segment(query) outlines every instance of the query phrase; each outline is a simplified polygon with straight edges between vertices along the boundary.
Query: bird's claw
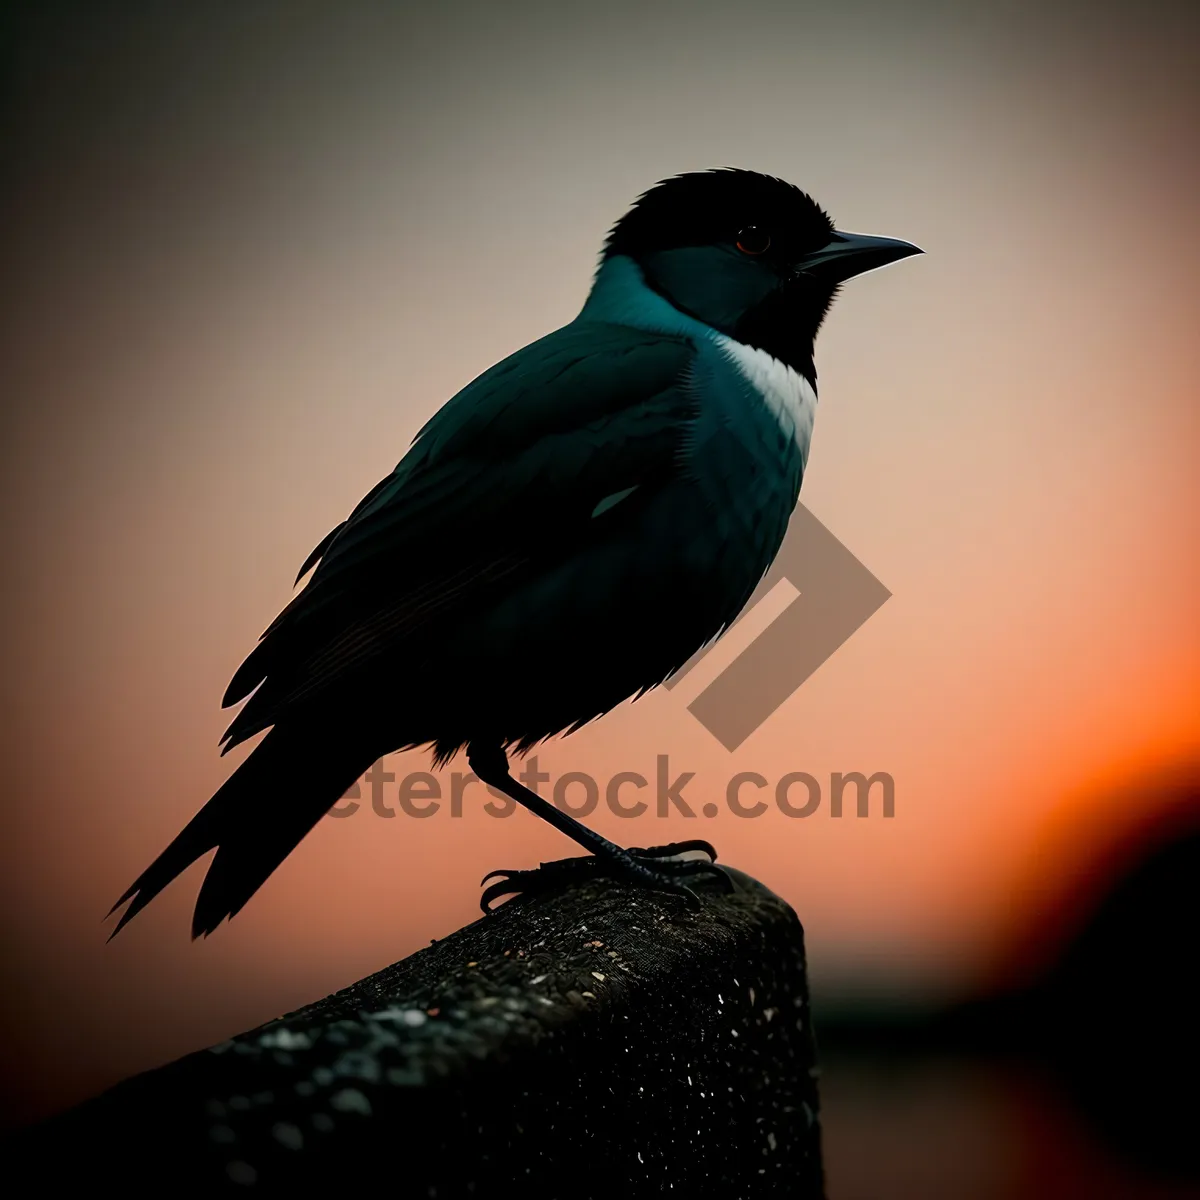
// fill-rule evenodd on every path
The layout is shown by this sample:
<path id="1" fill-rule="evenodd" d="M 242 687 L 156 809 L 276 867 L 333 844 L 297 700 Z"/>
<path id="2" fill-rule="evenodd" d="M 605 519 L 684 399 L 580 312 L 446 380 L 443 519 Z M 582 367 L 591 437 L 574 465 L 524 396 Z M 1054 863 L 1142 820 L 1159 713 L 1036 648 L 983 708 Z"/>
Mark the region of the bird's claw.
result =
<path id="1" fill-rule="evenodd" d="M 685 883 L 683 877 L 705 876 L 718 882 L 725 893 L 733 890 L 733 882 L 721 867 L 716 865 L 716 850 L 702 839 L 655 847 L 630 849 L 618 857 L 588 855 L 542 863 L 537 869 L 491 871 L 481 881 L 481 886 L 497 880 L 485 889 L 479 902 L 484 913 L 493 913 L 492 902 L 508 895 L 529 895 L 543 893 L 600 876 L 626 879 L 654 889 L 680 895 L 691 903 L 700 903 L 700 896 Z M 708 855 L 707 860 L 682 857 L 698 851 Z"/>

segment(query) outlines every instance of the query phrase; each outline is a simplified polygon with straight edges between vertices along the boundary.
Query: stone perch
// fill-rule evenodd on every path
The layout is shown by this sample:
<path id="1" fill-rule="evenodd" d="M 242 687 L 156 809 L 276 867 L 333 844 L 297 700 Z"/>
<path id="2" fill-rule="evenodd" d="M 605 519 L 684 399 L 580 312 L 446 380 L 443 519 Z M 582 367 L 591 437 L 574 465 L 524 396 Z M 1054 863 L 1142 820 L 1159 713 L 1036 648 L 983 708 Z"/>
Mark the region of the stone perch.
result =
<path id="1" fill-rule="evenodd" d="M 742 873 L 729 869 L 736 886 L 732 895 L 705 894 L 699 904 L 610 882 L 591 882 L 557 894 L 517 897 L 490 915 L 341 992 L 224 1043 L 133 1078 L 27 1134 L 17 1150 L 23 1177 L 43 1194 L 67 1184 L 120 1194 L 376 1195 L 427 1198 L 521 1196 L 524 1200 L 673 1195 L 721 1200 L 775 1196 L 823 1198 L 817 1087 L 801 924 L 785 902 Z"/>

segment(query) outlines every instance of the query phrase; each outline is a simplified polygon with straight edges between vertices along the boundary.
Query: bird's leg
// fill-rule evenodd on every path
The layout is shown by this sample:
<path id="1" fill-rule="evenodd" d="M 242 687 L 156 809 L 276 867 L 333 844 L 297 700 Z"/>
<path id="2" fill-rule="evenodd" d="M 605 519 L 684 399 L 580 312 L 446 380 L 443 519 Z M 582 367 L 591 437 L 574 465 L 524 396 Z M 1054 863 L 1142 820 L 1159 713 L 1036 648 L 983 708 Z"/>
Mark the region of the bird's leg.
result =
<path id="1" fill-rule="evenodd" d="M 726 891 L 733 887 L 729 877 L 715 863 L 716 851 L 707 841 L 695 840 L 644 849 L 623 849 L 570 816 L 512 777 L 505 752 L 500 744 L 472 742 L 467 747 L 468 763 L 480 781 L 500 791 L 590 851 L 590 855 L 544 863 L 534 870 L 490 872 L 482 882 L 499 876 L 501 881 L 488 887 L 481 898 L 481 907 L 488 913 L 490 902 L 504 895 L 547 890 L 600 875 L 622 878 L 659 890 L 666 890 L 697 900 L 696 894 L 684 881 L 684 877 L 706 875 L 718 879 Z M 708 855 L 707 861 L 682 857 L 698 851 Z"/>

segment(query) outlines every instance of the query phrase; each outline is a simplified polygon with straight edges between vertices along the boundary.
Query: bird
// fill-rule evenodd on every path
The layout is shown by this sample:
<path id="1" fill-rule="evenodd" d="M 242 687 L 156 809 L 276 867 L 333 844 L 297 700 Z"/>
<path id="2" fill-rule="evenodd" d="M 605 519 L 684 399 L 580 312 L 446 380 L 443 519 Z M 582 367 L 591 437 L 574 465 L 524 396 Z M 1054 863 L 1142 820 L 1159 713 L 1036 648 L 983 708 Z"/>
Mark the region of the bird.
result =
<path id="1" fill-rule="evenodd" d="M 222 707 L 243 704 L 222 737 L 222 754 L 264 732 L 259 744 L 107 914 L 129 902 L 110 938 L 196 860 L 216 849 L 195 904 L 191 938 L 207 936 L 239 911 L 372 763 L 387 754 L 426 747 L 435 770 L 463 752 L 474 774 L 574 839 L 588 853 L 526 870 L 490 872 L 480 906 L 580 874 L 617 877 L 694 898 L 699 875 L 721 873 L 708 841 L 625 850 L 515 780 L 508 762 L 551 738 L 567 735 L 662 684 L 735 621 L 774 560 L 797 502 L 809 455 L 817 398 L 815 337 L 846 280 L 923 251 L 905 240 L 841 232 L 813 197 L 785 179 L 735 166 L 676 174 L 646 189 L 610 229 L 583 306 L 572 320 L 500 361 L 460 389 L 419 431 L 401 460 L 313 550 L 295 578 L 297 590 L 231 678 Z"/>

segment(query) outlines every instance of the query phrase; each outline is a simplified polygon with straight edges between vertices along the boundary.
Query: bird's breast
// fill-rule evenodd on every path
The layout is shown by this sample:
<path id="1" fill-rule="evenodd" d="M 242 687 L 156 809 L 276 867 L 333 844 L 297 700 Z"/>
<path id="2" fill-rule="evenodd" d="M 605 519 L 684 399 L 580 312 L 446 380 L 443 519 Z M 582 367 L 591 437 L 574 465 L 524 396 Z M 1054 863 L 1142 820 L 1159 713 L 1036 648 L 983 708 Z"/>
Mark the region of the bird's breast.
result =
<path id="1" fill-rule="evenodd" d="M 793 442 L 799 453 L 802 471 L 807 462 L 814 423 L 817 398 L 815 388 L 803 375 L 764 350 L 747 345 L 722 334 L 717 340 L 718 347 L 777 424 L 785 439 Z"/>
<path id="2" fill-rule="evenodd" d="M 815 396 L 811 383 L 771 356 L 723 336 L 713 336 L 698 348 L 689 381 L 696 403 L 696 418 L 689 433 L 686 468 L 680 480 L 680 491 L 664 497 L 667 539 L 689 568 L 688 593 L 710 596 L 720 623 L 732 619 L 770 565 L 781 544 L 799 494 L 813 423 Z"/>

